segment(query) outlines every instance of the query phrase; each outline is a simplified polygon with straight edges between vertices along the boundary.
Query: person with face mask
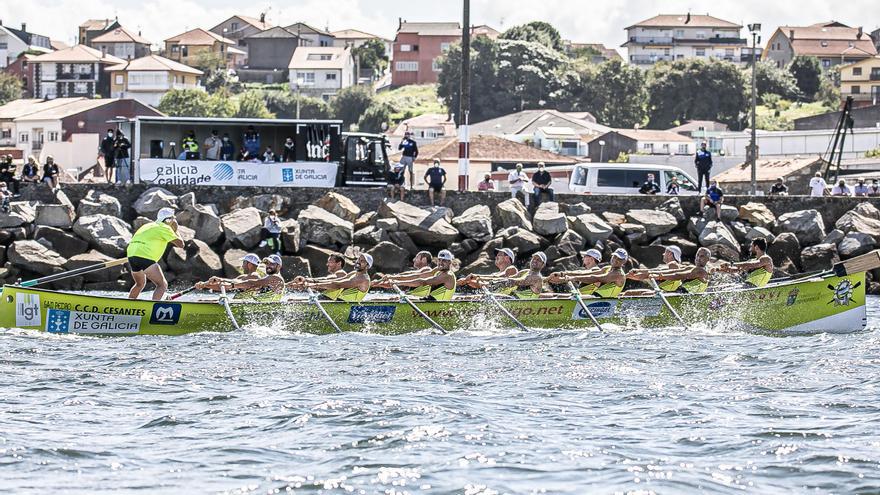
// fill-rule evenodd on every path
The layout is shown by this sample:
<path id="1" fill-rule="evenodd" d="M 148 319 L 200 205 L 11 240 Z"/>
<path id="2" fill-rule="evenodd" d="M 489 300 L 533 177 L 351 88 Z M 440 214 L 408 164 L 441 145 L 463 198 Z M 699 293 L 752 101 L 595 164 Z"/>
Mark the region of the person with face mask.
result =
<path id="1" fill-rule="evenodd" d="M 101 141 L 99 150 L 104 162 L 105 172 L 105 178 L 108 184 L 113 182 L 113 170 L 115 167 L 115 133 L 113 129 L 108 129 L 106 135 Z"/>
<path id="2" fill-rule="evenodd" d="M 0 154 L 0 180 L 12 186 L 12 191 L 15 196 L 19 196 L 19 180 L 15 177 L 16 167 L 12 155 L 7 154 L 4 158 Z"/>
<path id="3" fill-rule="evenodd" d="M 861 197 L 867 197 L 869 194 L 869 189 L 864 178 L 859 178 L 856 185 L 854 187 L 854 196 Z"/>
<path id="4" fill-rule="evenodd" d="M 219 138 L 217 130 L 212 130 L 210 136 L 204 141 L 203 146 L 205 159 L 213 161 L 219 160 L 222 146 L 221 139 Z"/>
<path id="5" fill-rule="evenodd" d="M 880 179 L 873 179 L 872 182 L 871 186 L 869 186 L 869 190 L 868 195 L 870 197 L 876 197 L 880 196 Z"/>
<path id="6" fill-rule="evenodd" d="M 285 141 L 282 148 L 282 160 L 284 163 L 295 162 L 295 146 L 294 141 L 291 137 L 287 137 Z"/>
<path id="7" fill-rule="evenodd" d="M 220 153 L 220 160 L 226 161 L 230 161 L 235 159 L 235 147 L 233 143 L 228 134 L 229 133 L 224 133 L 221 144 Z"/>
<path id="8" fill-rule="evenodd" d="M 130 183 L 131 177 L 131 170 L 130 153 L 131 143 L 121 130 L 117 130 L 116 137 L 114 143 L 116 166 L 116 182 L 122 184 Z"/>

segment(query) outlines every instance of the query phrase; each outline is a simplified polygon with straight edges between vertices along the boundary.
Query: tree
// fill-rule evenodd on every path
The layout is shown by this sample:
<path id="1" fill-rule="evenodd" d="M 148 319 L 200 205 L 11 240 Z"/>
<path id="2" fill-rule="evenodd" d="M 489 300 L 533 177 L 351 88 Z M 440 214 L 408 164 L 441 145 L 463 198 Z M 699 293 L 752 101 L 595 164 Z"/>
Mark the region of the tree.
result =
<path id="1" fill-rule="evenodd" d="M 821 81 L 819 90 L 816 94 L 816 101 L 820 102 L 825 106 L 833 110 L 839 109 L 841 104 L 842 98 L 840 88 L 835 84 L 831 78 L 823 77 Z"/>
<path id="2" fill-rule="evenodd" d="M 514 111 L 553 107 L 552 95 L 561 88 L 560 80 L 561 72 L 569 61 L 558 52 L 540 43 L 527 41 L 511 40 L 498 40 L 498 59 L 497 88 L 501 94 L 511 95 Z"/>
<path id="3" fill-rule="evenodd" d="M 350 126 L 359 122 L 362 116 L 375 102 L 375 97 L 371 89 L 365 86 L 358 85 L 342 89 L 335 96 L 330 105 L 334 117 L 343 121 L 344 129 Z"/>
<path id="4" fill-rule="evenodd" d="M 539 43 L 550 49 L 557 51 L 561 51 L 564 49 L 562 37 L 556 28 L 548 23 L 541 21 L 533 21 L 526 24 L 512 27 L 500 35 L 500 39 L 526 41 Z"/>
<path id="5" fill-rule="evenodd" d="M 245 91 L 239 98 L 237 111 L 235 112 L 234 117 L 241 118 L 254 118 L 267 119 L 275 117 L 267 108 L 262 91 Z"/>
<path id="6" fill-rule="evenodd" d="M 21 80 L 11 74 L 0 72 L 0 106 L 10 101 L 21 98 L 23 89 L 23 86 Z"/>
<path id="7" fill-rule="evenodd" d="M 358 130 L 361 132 L 380 133 L 387 129 L 387 125 L 390 119 L 391 109 L 387 104 L 381 103 L 375 103 L 365 111 L 358 122 Z"/>
<path id="8" fill-rule="evenodd" d="M 327 104 L 323 100 L 304 96 L 298 96 L 288 91 L 272 91 L 266 93 L 265 99 L 268 110 L 274 114 L 278 119 L 291 119 L 296 118 L 296 112 L 297 100 L 299 100 L 300 106 L 300 117 L 304 119 L 326 119 L 330 118 L 330 110 Z"/>
<path id="9" fill-rule="evenodd" d="M 362 45 L 352 49 L 352 55 L 357 59 L 361 69 L 372 69 L 376 75 L 382 74 L 387 66 L 389 61 L 384 42 L 378 39 L 370 39 Z"/>
<path id="10" fill-rule="evenodd" d="M 471 87 L 470 122 L 480 122 L 514 111 L 509 96 L 501 93 L 498 87 L 498 47 L 495 41 L 483 36 L 474 38 L 471 48 Z M 437 93 L 444 103 L 450 113 L 456 113 L 460 107 L 461 46 L 456 44 L 451 47 L 441 59 Z"/>
<path id="11" fill-rule="evenodd" d="M 234 116 L 238 110 L 238 107 L 234 101 L 227 92 L 222 91 L 209 96 L 208 100 L 207 117 L 222 118 L 228 118 Z"/>
<path id="12" fill-rule="evenodd" d="M 820 61 L 816 57 L 808 56 L 796 56 L 790 63 L 787 70 L 793 75 L 797 82 L 797 85 L 804 98 L 810 101 L 815 101 L 815 97 L 820 88 L 822 73 L 822 69 Z"/>
<path id="13" fill-rule="evenodd" d="M 692 120 L 710 120 L 722 122 L 734 128 L 740 128 L 749 105 L 746 95 L 746 82 L 742 71 L 732 63 L 723 61 L 691 59 L 659 64 L 654 67 L 649 76 L 648 86 L 649 102 L 649 126 L 656 129 L 665 129 Z"/>
<path id="14" fill-rule="evenodd" d="M 583 102 L 581 110 L 590 111 L 602 123 L 611 127 L 628 128 L 644 124 L 647 116 L 648 94 L 646 90 L 645 74 L 638 68 L 624 63 L 620 60 L 614 59 L 600 64 L 594 76 L 588 77 L 587 73 L 582 73 L 581 79 L 583 86 L 580 96 Z"/>
<path id="15" fill-rule="evenodd" d="M 763 99 L 764 95 L 774 94 L 784 99 L 793 100 L 799 99 L 802 96 L 795 77 L 788 71 L 778 67 L 772 61 L 758 61 L 756 68 L 756 81 L 757 95 L 759 99 Z M 744 76 L 748 82 L 749 92 L 751 88 L 751 68 L 744 69 Z"/>
<path id="16" fill-rule="evenodd" d="M 204 117 L 208 116 L 211 104 L 209 100 L 209 95 L 203 91 L 192 89 L 172 89 L 162 96 L 158 108 L 162 112 L 170 116 Z"/>

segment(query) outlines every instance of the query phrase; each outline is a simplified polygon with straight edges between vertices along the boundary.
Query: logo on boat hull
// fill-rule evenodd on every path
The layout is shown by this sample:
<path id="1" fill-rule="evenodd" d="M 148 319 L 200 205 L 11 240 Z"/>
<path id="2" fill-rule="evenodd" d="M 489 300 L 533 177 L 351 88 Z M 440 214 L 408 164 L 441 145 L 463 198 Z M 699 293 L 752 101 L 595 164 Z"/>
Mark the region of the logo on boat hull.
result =
<path id="1" fill-rule="evenodd" d="M 153 306 L 149 322 L 150 324 L 159 325 L 176 325 L 179 321 L 181 310 L 181 304 L 177 303 L 155 303 Z"/>
<path id="2" fill-rule="evenodd" d="M 614 316 L 616 305 L 617 304 L 605 301 L 599 301 L 586 304 L 592 314 L 596 318 L 608 318 Z M 580 304 L 576 304 L 572 315 L 572 319 L 577 320 L 584 320 L 590 318 L 586 311 L 582 308 Z"/>
<path id="3" fill-rule="evenodd" d="M 34 294 L 16 293 L 16 305 L 15 314 L 17 327 L 41 326 L 40 299 L 39 294 Z"/>
<path id="4" fill-rule="evenodd" d="M 368 306 L 352 305 L 349 313 L 348 323 L 353 324 L 388 323 L 392 320 L 396 310 L 396 306 L 392 305 L 372 306 Z"/>
<path id="5" fill-rule="evenodd" d="M 861 281 L 854 284 L 849 279 L 844 279 L 839 282 L 836 287 L 830 284 L 826 287 L 834 292 L 832 300 L 827 304 L 833 304 L 836 306 L 848 306 L 852 300 L 852 296 L 855 289 L 861 286 Z"/>

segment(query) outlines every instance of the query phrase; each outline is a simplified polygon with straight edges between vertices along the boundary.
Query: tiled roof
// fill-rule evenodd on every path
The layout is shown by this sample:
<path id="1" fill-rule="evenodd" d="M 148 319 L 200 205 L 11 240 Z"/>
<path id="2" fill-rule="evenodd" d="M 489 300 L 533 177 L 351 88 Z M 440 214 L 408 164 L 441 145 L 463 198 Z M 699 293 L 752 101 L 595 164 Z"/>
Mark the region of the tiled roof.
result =
<path id="1" fill-rule="evenodd" d="M 570 47 L 574 50 L 581 49 L 591 49 L 599 53 L 608 60 L 616 60 L 614 59 L 622 60 L 622 57 L 616 49 L 607 47 L 601 43 L 571 43 Z"/>
<path id="2" fill-rule="evenodd" d="M 106 68 L 109 71 L 164 71 L 203 75 L 202 71 L 160 56 L 154 55 L 150 55 L 139 58 Z"/>
<path id="3" fill-rule="evenodd" d="M 70 104 L 71 103 L 85 98 L 57 98 L 52 100 L 34 99 L 20 99 L 11 101 L 0 107 L 0 119 L 5 120 L 10 120 L 56 107 Z"/>
<path id="4" fill-rule="evenodd" d="M 384 41 L 388 41 L 388 40 L 380 36 L 375 35 L 358 30 L 354 29 L 344 29 L 346 30 L 335 31 L 331 33 L 335 38 L 340 39 L 352 39 L 356 40 L 361 39 L 379 39 Z"/>
<path id="5" fill-rule="evenodd" d="M 630 129 L 615 129 L 611 131 L 639 142 L 693 142 L 692 138 L 686 137 L 674 132 L 664 130 Z M 601 136 L 595 139 L 601 139 Z"/>
<path id="6" fill-rule="evenodd" d="M 213 32 L 222 29 L 223 25 L 232 20 L 236 18 L 244 22 L 249 25 L 259 29 L 264 30 L 271 28 L 273 25 L 267 22 L 261 22 L 259 18 L 241 15 L 233 15 L 210 29 Z"/>
<path id="7" fill-rule="evenodd" d="M 792 43 L 795 54 L 800 55 L 825 56 L 833 56 L 870 57 L 876 55 L 877 51 L 873 41 L 865 35 L 865 39 L 858 41 L 836 40 L 830 40 L 826 41 L 813 39 L 795 39 Z"/>
<path id="8" fill-rule="evenodd" d="M 297 34 L 294 32 L 286 28 L 276 26 L 247 37 L 247 39 L 284 39 L 297 38 Z"/>
<path id="9" fill-rule="evenodd" d="M 72 47 L 52 52 L 37 57 L 32 61 L 40 63 L 46 62 L 75 63 L 97 62 L 118 64 L 124 62 L 123 60 L 114 56 L 108 54 L 104 54 L 100 51 L 84 45 L 76 45 Z"/>
<path id="10" fill-rule="evenodd" d="M 288 66 L 289 69 L 343 69 L 349 61 L 350 52 L 347 47 L 323 47 L 301 46 L 296 48 L 292 56 Z M 313 60 L 314 56 L 319 56 L 321 55 L 330 55 L 330 60 Z"/>
<path id="11" fill-rule="evenodd" d="M 725 28 L 742 28 L 741 25 L 714 17 L 709 15 L 683 14 L 677 15 L 658 15 L 640 22 L 628 27 L 627 29 L 635 27 L 702 27 Z"/>
<path id="12" fill-rule="evenodd" d="M 693 120 L 687 122 L 684 124 L 668 129 L 668 131 L 678 133 L 699 131 L 701 127 L 708 131 L 718 131 L 723 132 L 729 130 L 729 126 L 720 122 L 703 120 Z"/>
<path id="13" fill-rule="evenodd" d="M 53 50 L 61 50 L 63 49 L 70 48 L 70 45 L 62 41 L 56 40 L 50 40 L 50 45 Z"/>
<path id="14" fill-rule="evenodd" d="M 180 45 L 195 45 L 200 46 L 209 45 L 213 45 L 218 42 L 231 45 L 236 44 L 232 40 L 200 28 L 197 28 L 186 32 L 165 40 L 167 42 L 176 43 Z"/>
<path id="15" fill-rule="evenodd" d="M 424 36 L 460 36 L 462 28 L 458 22 L 402 22 L 397 33 L 409 33 L 418 34 Z"/>
<path id="16" fill-rule="evenodd" d="M 94 43 L 116 43 L 121 42 L 126 43 L 151 44 L 151 42 L 138 34 L 129 30 L 121 26 L 117 28 L 109 31 L 91 40 Z"/>
<path id="17" fill-rule="evenodd" d="M 578 162 L 575 159 L 494 136 L 472 136 L 469 147 L 471 160 L 480 161 L 503 162 L 542 162 L 555 164 L 572 164 Z M 458 159 L 459 148 L 457 137 L 446 137 L 421 146 L 417 162 L 430 162 L 436 159 L 443 161 L 453 161 Z M 394 155 L 399 160 L 399 153 Z"/>
<path id="18" fill-rule="evenodd" d="M 432 127 L 441 127 L 445 129 L 451 128 L 451 132 L 455 133 L 455 122 L 449 119 L 449 115 L 443 114 L 427 113 L 402 121 L 392 134 L 395 136 L 403 136 L 407 127 L 417 128 Z"/>
<path id="19" fill-rule="evenodd" d="M 116 20 L 106 19 L 89 19 L 80 25 L 79 27 L 90 31 L 97 30 L 103 30 L 110 26 Z"/>
<path id="20" fill-rule="evenodd" d="M 809 26 L 781 26 L 778 28 L 786 37 L 791 38 L 791 32 L 794 31 L 794 39 L 835 40 L 849 40 L 853 41 L 857 40 L 859 29 L 837 24 L 826 23 L 821 23 Z M 863 33 L 863 39 L 870 39 L 867 33 Z"/>
<path id="21" fill-rule="evenodd" d="M 594 134 L 609 132 L 611 128 L 598 124 L 593 116 L 587 112 L 566 113 L 553 110 L 526 110 L 495 118 L 472 125 L 470 130 L 474 134 L 499 135 L 531 134 L 539 127 L 555 125 L 571 127 L 580 133 Z"/>
<path id="22" fill-rule="evenodd" d="M 756 171 L 758 181 L 771 181 L 781 177 L 785 177 L 814 164 L 822 159 L 816 157 L 802 158 L 781 158 L 770 158 L 757 160 Z M 719 183 L 732 182 L 746 182 L 751 181 L 751 166 L 749 161 L 726 170 L 718 174 L 714 177 Z"/>
<path id="23" fill-rule="evenodd" d="M 315 28 L 312 26 L 303 22 L 297 22 L 285 27 L 290 31 L 295 33 L 310 34 L 316 34 L 328 36 L 332 36 L 332 34 L 327 31 Z"/>
<path id="24" fill-rule="evenodd" d="M 54 120 L 65 118 L 89 110 L 116 102 L 119 99 L 96 99 L 78 98 L 65 104 L 47 108 L 37 112 L 28 114 L 15 119 L 17 121 L 31 121 Z"/>

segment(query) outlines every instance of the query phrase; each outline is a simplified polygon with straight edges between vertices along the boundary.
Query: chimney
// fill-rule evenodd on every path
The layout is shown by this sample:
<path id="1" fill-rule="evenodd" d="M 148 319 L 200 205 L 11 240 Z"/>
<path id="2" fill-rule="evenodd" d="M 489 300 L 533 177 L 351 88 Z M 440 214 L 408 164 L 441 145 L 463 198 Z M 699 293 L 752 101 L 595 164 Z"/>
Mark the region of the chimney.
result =
<path id="1" fill-rule="evenodd" d="M 23 32 L 27 32 L 26 26 L 27 27 L 26 23 L 21 23 L 21 29 Z"/>
<path id="2" fill-rule="evenodd" d="M 858 29 L 857 40 L 861 40 L 861 39 L 863 35 L 863 28 L 861 25 Z"/>
<path id="3" fill-rule="evenodd" d="M 790 29 L 792 30 L 789 30 L 789 35 L 790 41 L 794 41 L 795 37 L 795 33 L 794 29 Z"/>
<path id="4" fill-rule="evenodd" d="M 265 24 L 265 19 L 266 15 L 265 13 L 261 13 L 260 16 L 260 22 L 261 24 Z"/>

